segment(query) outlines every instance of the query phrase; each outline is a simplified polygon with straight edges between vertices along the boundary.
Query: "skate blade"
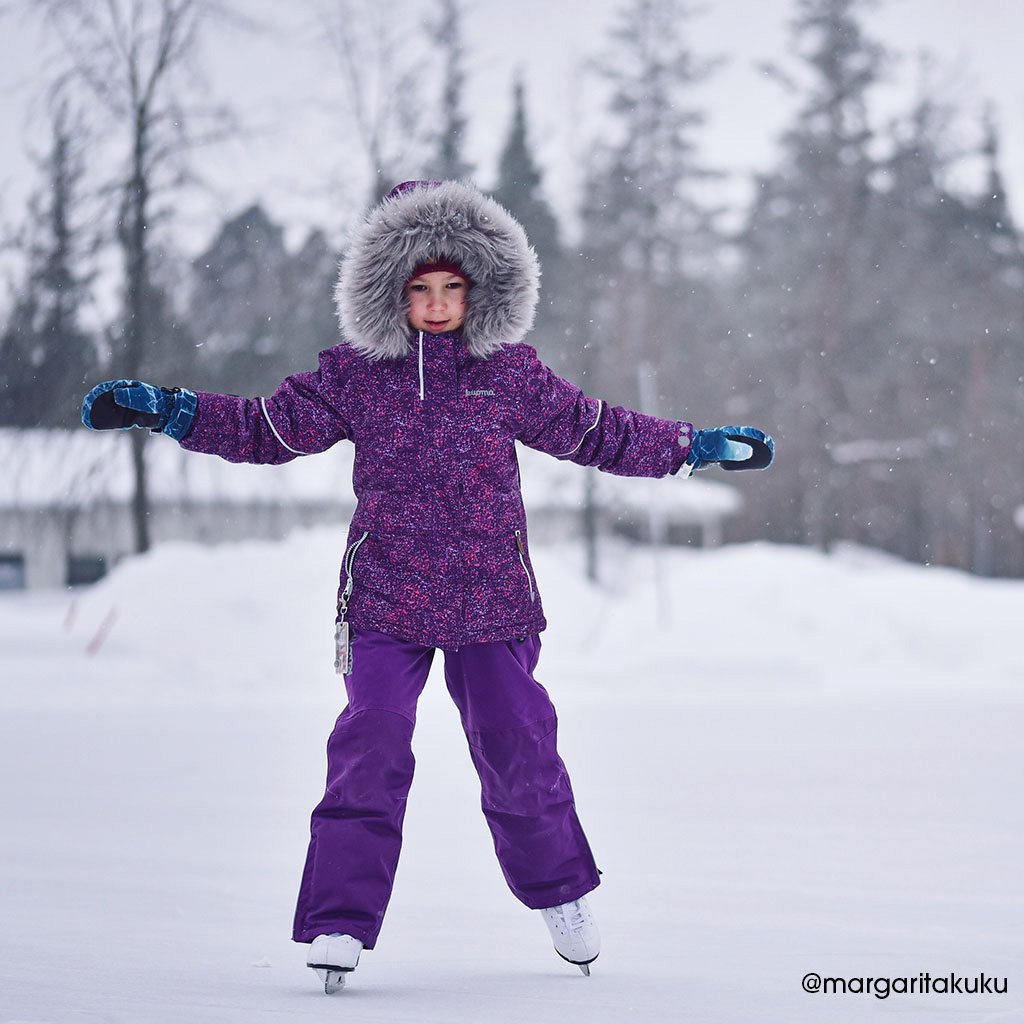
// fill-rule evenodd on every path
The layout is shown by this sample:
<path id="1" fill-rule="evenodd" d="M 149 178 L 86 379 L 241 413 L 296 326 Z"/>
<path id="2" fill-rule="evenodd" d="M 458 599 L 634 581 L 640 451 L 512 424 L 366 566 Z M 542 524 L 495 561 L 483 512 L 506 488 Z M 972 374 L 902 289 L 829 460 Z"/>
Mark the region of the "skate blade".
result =
<path id="1" fill-rule="evenodd" d="M 307 964 L 311 969 L 315 970 L 319 977 L 324 983 L 325 994 L 334 994 L 344 988 L 347 976 L 355 968 L 341 968 L 330 965 L 314 964 Z"/>
<path id="2" fill-rule="evenodd" d="M 341 971 L 327 971 L 324 987 L 325 994 L 332 995 L 340 991 L 345 987 L 347 972 Z"/>
<path id="3" fill-rule="evenodd" d="M 596 956 L 590 960 L 585 962 L 580 962 L 571 960 L 555 950 L 556 953 L 566 962 L 578 967 L 583 975 L 590 978 L 590 964 L 594 962 L 597 958 Z"/>

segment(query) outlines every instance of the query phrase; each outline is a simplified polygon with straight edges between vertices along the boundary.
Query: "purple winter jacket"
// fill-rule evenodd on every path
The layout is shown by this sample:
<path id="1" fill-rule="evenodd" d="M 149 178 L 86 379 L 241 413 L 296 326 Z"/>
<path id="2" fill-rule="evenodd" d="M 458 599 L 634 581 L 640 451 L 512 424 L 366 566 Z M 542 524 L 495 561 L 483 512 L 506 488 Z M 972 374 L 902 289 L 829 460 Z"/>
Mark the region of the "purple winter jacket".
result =
<path id="1" fill-rule="evenodd" d="M 509 639 L 539 632 L 547 626 L 530 557 L 515 441 L 557 457 L 619 475 L 659 477 L 679 471 L 689 451 L 692 425 L 606 405 L 555 374 L 526 343 L 507 344 L 485 359 L 470 354 L 458 333 L 420 334 L 403 359 L 373 359 L 346 342 L 320 353 L 319 371 L 290 375 L 269 398 L 246 398 L 200 392 L 196 417 L 181 446 L 236 462 L 276 464 L 324 451 L 344 438 L 355 443 L 353 482 L 357 503 L 342 564 L 339 596 L 349 588 L 347 618 L 354 628 L 370 628 L 436 648 Z"/>

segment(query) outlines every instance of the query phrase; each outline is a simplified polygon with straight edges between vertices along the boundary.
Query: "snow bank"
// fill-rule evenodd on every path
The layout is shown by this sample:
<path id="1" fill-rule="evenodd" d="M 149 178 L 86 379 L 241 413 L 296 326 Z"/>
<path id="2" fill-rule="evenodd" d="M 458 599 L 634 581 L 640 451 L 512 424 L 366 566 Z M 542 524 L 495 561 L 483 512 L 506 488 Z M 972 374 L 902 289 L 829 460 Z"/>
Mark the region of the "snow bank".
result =
<path id="1" fill-rule="evenodd" d="M 570 545 L 538 546 L 533 556 L 550 626 L 544 636 L 546 673 L 563 684 L 584 687 L 594 699 L 720 700 L 769 701 L 913 694 L 969 698 L 980 692 L 1017 692 L 1024 677 L 1024 651 L 1017 639 L 1024 589 L 1021 582 L 977 579 L 953 570 L 915 566 L 853 547 L 829 557 L 806 548 L 753 544 L 706 550 L 644 548 L 608 541 L 601 549 L 601 584 L 592 586 L 581 575 L 582 551 Z M 91 589 L 32 599 L 5 594 L 0 632 L 8 678 L 0 694 L 4 702 L 87 703 L 300 701 L 334 684 L 332 626 L 344 530 L 331 528 L 295 534 L 282 543 L 246 542 L 213 548 L 171 543 L 125 563 Z"/>

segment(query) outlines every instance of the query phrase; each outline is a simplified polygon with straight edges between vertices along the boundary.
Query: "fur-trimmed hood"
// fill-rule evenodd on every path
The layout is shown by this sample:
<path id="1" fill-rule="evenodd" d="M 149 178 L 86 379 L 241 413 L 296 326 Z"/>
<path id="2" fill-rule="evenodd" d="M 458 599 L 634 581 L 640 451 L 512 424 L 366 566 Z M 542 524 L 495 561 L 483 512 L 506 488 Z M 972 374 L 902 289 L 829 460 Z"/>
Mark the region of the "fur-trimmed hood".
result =
<path id="1" fill-rule="evenodd" d="M 444 258 L 459 264 L 473 281 L 462 331 L 463 344 L 472 356 L 486 358 L 506 344 L 521 341 L 532 325 L 539 292 L 540 265 L 521 225 L 494 200 L 462 182 L 450 181 L 438 183 L 411 183 L 397 188 L 368 215 L 342 260 L 334 298 L 344 337 L 357 351 L 373 359 L 403 357 L 413 349 L 413 333 L 408 323 L 408 305 L 404 295 L 404 283 L 419 264 Z"/>

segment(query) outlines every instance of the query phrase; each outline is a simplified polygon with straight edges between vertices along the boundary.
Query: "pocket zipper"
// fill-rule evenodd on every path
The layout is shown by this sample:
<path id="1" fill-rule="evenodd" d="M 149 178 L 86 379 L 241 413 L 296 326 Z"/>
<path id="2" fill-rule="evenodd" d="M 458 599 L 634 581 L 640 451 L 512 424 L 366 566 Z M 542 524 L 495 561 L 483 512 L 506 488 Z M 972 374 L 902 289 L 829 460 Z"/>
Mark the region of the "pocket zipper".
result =
<path id="1" fill-rule="evenodd" d="M 352 651 L 349 624 L 346 620 L 347 610 L 353 587 L 353 570 L 355 558 L 358 549 L 368 536 L 368 531 L 364 531 L 361 537 L 349 548 L 343 560 L 346 577 L 346 586 L 338 601 L 335 629 L 335 658 L 334 665 L 336 673 L 344 677 L 352 671 Z"/>
<path id="2" fill-rule="evenodd" d="M 535 592 L 532 577 L 526 563 L 524 547 L 521 535 L 521 531 L 517 529 L 515 532 L 515 540 L 520 562 L 528 580 L 531 604 L 535 601 Z"/>
<path id="3" fill-rule="evenodd" d="M 346 586 L 338 601 L 338 622 L 344 621 L 346 616 L 354 582 L 353 577 L 353 570 L 355 558 L 359 548 L 368 536 L 368 531 L 364 531 L 358 540 L 353 543 L 346 553 L 344 560 L 344 567 L 346 575 Z"/>

